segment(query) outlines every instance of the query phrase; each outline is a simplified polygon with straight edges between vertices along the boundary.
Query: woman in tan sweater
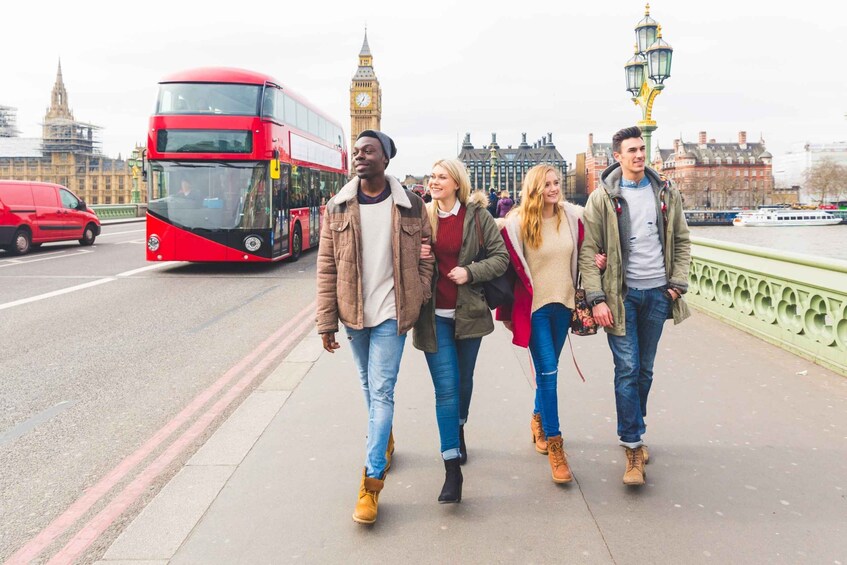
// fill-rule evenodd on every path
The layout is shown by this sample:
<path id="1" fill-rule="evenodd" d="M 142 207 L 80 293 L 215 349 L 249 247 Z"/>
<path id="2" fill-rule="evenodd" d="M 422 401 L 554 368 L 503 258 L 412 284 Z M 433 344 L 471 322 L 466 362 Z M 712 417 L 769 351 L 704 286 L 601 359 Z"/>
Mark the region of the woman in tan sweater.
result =
<path id="1" fill-rule="evenodd" d="M 529 170 L 523 182 L 520 203 L 503 222 L 502 232 L 516 275 L 513 305 L 497 310 L 497 319 L 502 320 L 513 333 L 513 344 L 529 348 L 536 377 L 535 405 L 531 425 L 536 451 L 548 455 L 554 483 L 568 483 L 573 478 L 566 459 L 559 425 L 557 395 L 558 361 L 569 330 L 576 283 L 578 249 L 584 233 L 582 222 L 582 208 L 564 201 L 562 191 L 563 185 L 560 170 L 542 163 Z"/>

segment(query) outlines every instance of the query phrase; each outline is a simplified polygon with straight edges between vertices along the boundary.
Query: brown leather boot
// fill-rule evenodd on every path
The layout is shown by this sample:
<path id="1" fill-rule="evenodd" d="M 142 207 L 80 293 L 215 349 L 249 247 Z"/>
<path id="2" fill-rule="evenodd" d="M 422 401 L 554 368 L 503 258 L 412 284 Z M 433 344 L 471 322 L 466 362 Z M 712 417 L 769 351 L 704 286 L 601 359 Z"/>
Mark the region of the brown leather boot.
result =
<path id="1" fill-rule="evenodd" d="M 363 470 L 362 481 L 360 485 L 358 500 L 352 517 L 355 522 L 363 524 L 372 524 L 376 521 L 378 509 L 378 501 L 379 495 L 384 486 L 384 480 L 367 477 L 365 468 Z"/>
<path id="2" fill-rule="evenodd" d="M 645 465 L 649 463 L 649 455 L 648 448 L 646 444 L 642 444 L 641 448 L 643 461 Z"/>
<path id="3" fill-rule="evenodd" d="M 556 483 L 567 483 L 572 481 L 573 477 L 568 464 L 563 446 L 563 438 L 561 436 L 547 438 L 548 454 L 548 458 L 551 468 L 553 481 Z"/>
<path id="4" fill-rule="evenodd" d="M 393 428 L 391 429 L 388 440 L 386 452 L 386 464 L 383 475 L 388 472 L 391 466 L 392 458 L 395 448 L 395 444 L 393 434 Z"/>
<path id="5" fill-rule="evenodd" d="M 533 413 L 531 422 L 532 438 L 536 451 L 541 454 L 548 454 L 548 443 L 542 427 L 541 414 Z"/>
<path id="6" fill-rule="evenodd" d="M 645 476 L 643 454 L 641 447 L 633 449 L 625 447 L 626 457 L 626 470 L 622 480 L 624 484 L 632 486 L 638 486 L 645 484 Z"/>

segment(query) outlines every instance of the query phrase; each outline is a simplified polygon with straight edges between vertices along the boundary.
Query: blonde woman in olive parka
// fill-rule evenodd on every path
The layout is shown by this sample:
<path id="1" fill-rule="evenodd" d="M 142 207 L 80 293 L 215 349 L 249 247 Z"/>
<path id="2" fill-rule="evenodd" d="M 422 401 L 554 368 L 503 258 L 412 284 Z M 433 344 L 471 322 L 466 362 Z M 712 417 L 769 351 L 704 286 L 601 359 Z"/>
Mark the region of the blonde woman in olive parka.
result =
<path id="1" fill-rule="evenodd" d="M 473 373 L 482 337 L 494 331 L 492 315 L 484 297 L 482 283 L 502 275 L 508 267 L 509 259 L 503 240 L 493 218 L 486 209 L 487 199 L 480 203 L 470 196 L 470 180 L 463 163 L 456 159 L 437 161 L 433 166 L 429 187 L 432 200 L 428 205 L 432 229 L 432 251 L 435 255 L 436 265 L 432 282 L 432 297 L 423 307 L 414 328 L 414 346 L 424 351 L 434 386 L 441 453 L 445 466 L 445 481 L 438 499 L 439 503 L 456 503 L 461 501 L 463 479 L 460 466 L 468 458 L 464 438 L 464 425 L 467 420 L 473 387 Z M 481 248 L 485 248 L 485 259 L 474 261 Z"/>

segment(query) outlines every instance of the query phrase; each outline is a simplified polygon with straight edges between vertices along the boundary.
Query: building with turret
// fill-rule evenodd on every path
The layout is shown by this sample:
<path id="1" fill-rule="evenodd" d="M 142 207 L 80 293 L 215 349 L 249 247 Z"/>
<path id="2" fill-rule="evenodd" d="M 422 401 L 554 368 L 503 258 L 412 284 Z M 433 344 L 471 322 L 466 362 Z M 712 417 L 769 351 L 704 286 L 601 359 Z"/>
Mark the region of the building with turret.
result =
<path id="1" fill-rule="evenodd" d="M 662 156 L 661 171 L 667 175 L 682 193 L 687 208 L 718 208 L 755 207 L 771 203 L 774 185 L 771 153 L 767 151 L 764 140 L 748 143 L 746 131 L 739 132 L 737 142 L 718 142 L 714 139 L 707 139 L 706 131 L 700 131 L 697 143 L 685 142 L 680 139 L 673 140 L 673 150 L 660 150 L 656 152 Z"/>
<path id="2" fill-rule="evenodd" d="M 131 202 L 134 196 L 140 201 L 146 201 L 146 189 L 141 178 L 134 178 L 126 160 L 108 158 L 102 154 L 97 136 L 98 126 L 76 120 L 70 108 L 67 91 L 63 79 L 60 61 L 51 95 L 51 101 L 44 118 L 41 138 L 19 138 L 14 119 L 14 109 L 0 106 L 0 178 L 5 179 L 50 182 L 65 186 L 89 204 L 118 204 Z"/>
<path id="3" fill-rule="evenodd" d="M 470 137 L 470 133 L 466 133 L 458 158 L 467 166 L 473 190 L 481 189 L 487 191 L 492 188 L 499 193 L 505 190 L 515 198 L 519 194 L 522 182 L 528 170 L 538 164 L 545 163 L 557 167 L 564 180 L 567 170 L 567 163 L 554 144 L 552 133 L 548 133 L 537 141 L 531 144 L 527 142 L 526 133 L 522 133 L 522 142 L 516 147 L 508 146 L 502 147 L 498 144 L 496 133 L 492 133 L 490 144 L 475 149 Z"/>

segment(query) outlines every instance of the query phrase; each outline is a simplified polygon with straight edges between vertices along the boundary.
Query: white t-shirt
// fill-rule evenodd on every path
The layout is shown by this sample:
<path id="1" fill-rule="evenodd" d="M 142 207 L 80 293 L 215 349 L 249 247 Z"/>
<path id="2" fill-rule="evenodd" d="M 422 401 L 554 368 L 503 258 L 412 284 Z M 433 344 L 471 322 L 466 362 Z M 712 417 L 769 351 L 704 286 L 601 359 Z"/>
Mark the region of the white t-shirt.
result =
<path id="1" fill-rule="evenodd" d="M 362 259 L 363 327 L 374 327 L 386 321 L 397 317 L 394 287 L 394 266 L 392 244 L 392 215 L 394 204 L 393 198 L 389 197 L 381 202 L 373 204 L 360 204 Z"/>

